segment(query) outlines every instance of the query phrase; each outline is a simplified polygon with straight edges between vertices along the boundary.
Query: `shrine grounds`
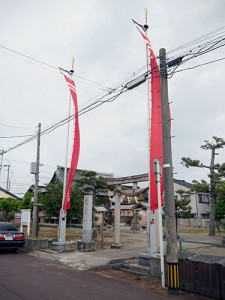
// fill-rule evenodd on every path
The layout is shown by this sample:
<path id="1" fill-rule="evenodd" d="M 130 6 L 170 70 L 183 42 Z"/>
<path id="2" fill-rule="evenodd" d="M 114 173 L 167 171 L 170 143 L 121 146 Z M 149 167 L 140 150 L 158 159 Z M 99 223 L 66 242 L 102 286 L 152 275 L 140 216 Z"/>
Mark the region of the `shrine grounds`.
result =
<path id="1" fill-rule="evenodd" d="M 220 232 L 216 232 L 216 235 L 212 237 L 208 235 L 208 229 L 204 228 L 190 227 L 178 227 L 178 233 L 179 237 L 177 246 L 179 250 L 186 252 L 194 252 L 204 254 L 225 255 L 225 245 L 222 245 L 222 240 L 225 235 L 225 231 Z M 120 240 L 123 248 L 128 250 L 132 248 L 141 250 L 146 251 L 147 247 L 147 238 L 146 231 L 142 230 L 135 231 L 130 228 L 130 226 L 121 225 L 120 229 Z M 92 239 L 95 241 L 96 247 L 96 251 L 110 249 L 113 242 L 113 228 L 112 227 L 104 229 L 103 232 L 97 232 L 97 236 Z M 58 230 L 57 226 L 40 226 L 39 234 L 39 238 L 57 239 L 57 234 Z M 66 231 L 66 241 L 75 241 L 82 240 L 82 228 L 68 228 Z"/>

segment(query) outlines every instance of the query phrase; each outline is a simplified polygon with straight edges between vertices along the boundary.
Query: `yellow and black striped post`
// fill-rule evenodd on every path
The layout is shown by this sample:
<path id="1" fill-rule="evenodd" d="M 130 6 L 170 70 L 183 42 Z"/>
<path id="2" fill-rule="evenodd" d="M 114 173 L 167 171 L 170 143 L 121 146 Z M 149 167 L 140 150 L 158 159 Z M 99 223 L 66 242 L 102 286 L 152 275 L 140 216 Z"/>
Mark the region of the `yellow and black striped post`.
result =
<path id="1" fill-rule="evenodd" d="M 167 262 L 167 284 L 168 290 L 174 291 L 178 291 L 180 288 L 179 271 L 179 267 L 178 262 Z"/>

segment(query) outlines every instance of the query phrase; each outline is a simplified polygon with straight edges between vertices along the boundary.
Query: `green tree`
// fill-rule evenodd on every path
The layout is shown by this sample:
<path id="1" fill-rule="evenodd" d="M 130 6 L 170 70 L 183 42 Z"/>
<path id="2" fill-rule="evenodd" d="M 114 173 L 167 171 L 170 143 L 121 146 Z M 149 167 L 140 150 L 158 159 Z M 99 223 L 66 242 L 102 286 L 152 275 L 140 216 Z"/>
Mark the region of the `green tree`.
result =
<path id="1" fill-rule="evenodd" d="M 176 229 L 177 235 L 178 233 L 178 223 L 177 219 L 180 218 L 190 218 L 191 214 L 191 211 L 192 207 L 188 204 L 190 204 L 190 200 L 183 198 L 182 197 L 183 194 L 186 194 L 190 192 L 181 189 L 177 189 L 179 190 L 176 190 L 176 194 L 179 194 L 181 199 L 175 198 L 175 213 Z"/>
<path id="2" fill-rule="evenodd" d="M 4 198 L 0 201 L 1 221 L 9 221 L 13 220 L 15 216 L 15 212 L 17 212 L 21 207 L 21 202 L 18 200 L 11 198 Z"/>
<path id="3" fill-rule="evenodd" d="M 190 194 L 190 191 L 188 190 L 178 189 L 177 191 L 176 189 L 176 194 L 178 194 L 180 195 L 179 199 L 175 199 L 175 209 L 176 217 L 179 218 L 190 218 L 191 214 L 192 207 L 189 205 L 191 201 L 192 200 L 182 197 L 183 194 Z"/>
<path id="4" fill-rule="evenodd" d="M 33 192 L 27 192 L 24 196 L 21 204 L 23 209 L 32 209 L 33 205 L 32 206 L 32 202 L 31 200 L 34 195 Z"/>
<path id="5" fill-rule="evenodd" d="M 217 196 L 216 203 L 217 201 L 216 210 L 216 225 L 219 232 L 220 232 L 220 228 L 222 219 L 224 219 L 225 215 L 225 183 L 224 181 L 218 186 L 217 191 Z"/>
<path id="6" fill-rule="evenodd" d="M 190 204 L 190 200 L 183 198 L 179 199 L 175 199 L 175 209 L 176 217 L 179 218 L 190 218 L 191 214 L 191 210 L 192 208 Z"/>
<path id="7" fill-rule="evenodd" d="M 215 164 L 215 156 L 219 153 L 216 153 L 217 150 L 223 148 L 225 144 L 225 141 L 221 138 L 219 138 L 215 136 L 213 136 L 211 143 L 207 140 L 206 140 L 204 145 L 201 146 L 201 149 L 206 150 L 210 150 L 211 152 L 211 158 L 210 163 L 209 165 L 205 165 L 198 160 L 194 160 L 189 157 L 185 158 L 184 156 L 182 159 L 182 164 L 187 167 L 191 167 L 206 168 L 210 171 L 208 175 L 210 180 L 209 188 L 210 198 L 210 216 L 209 235 L 211 236 L 215 235 L 216 217 L 216 189 L 219 184 L 220 184 L 221 180 L 221 179 L 225 174 L 224 169 L 225 171 L 225 165 L 223 164 Z"/>
<path id="8" fill-rule="evenodd" d="M 62 203 L 63 191 L 63 185 L 61 182 L 57 182 L 55 183 L 51 183 L 49 184 L 45 187 L 46 191 L 43 201 L 43 210 L 45 214 L 48 218 L 55 217 L 59 218 L 59 214 Z"/>
<path id="9" fill-rule="evenodd" d="M 33 204 L 32 199 L 34 196 L 34 192 L 28 191 L 24 196 L 22 201 L 21 204 L 21 209 L 30 209 L 31 211 L 31 216 L 33 212 Z M 42 193 L 38 192 L 38 202 L 39 204 L 43 204 L 43 200 L 44 196 Z M 43 206 L 41 205 L 38 206 L 38 211 L 42 211 L 43 210 Z"/>
<path id="10" fill-rule="evenodd" d="M 200 193 L 210 193 L 209 185 L 210 184 L 205 181 L 206 180 L 201 180 L 200 182 L 196 180 L 193 180 L 192 183 L 191 191 L 193 192 Z"/>
<path id="11" fill-rule="evenodd" d="M 107 194 L 109 188 L 107 185 L 106 180 L 102 176 L 98 176 L 98 174 L 94 171 L 92 171 L 84 170 L 80 172 L 81 178 L 77 178 L 75 181 L 75 188 L 80 190 L 83 194 L 88 193 L 92 193 L 93 195 L 93 205 L 100 205 L 104 204 L 105 206 L 109 206 L 110 202 L 108 196 L 104 196 L 104 194 L 108 195 Z"/>
<path id="12" fill-rule="evenodd" d="M 80 190 L 76 189 L 73 189 L 71 195 L 71 200 L 70 198 L 71 205 L 70 209 L 67 212 L 67 222 L 70 223 L 80 223 L 82 222 L 83 214 L 83 195 Z"/>
<path id="13" fill-rule="evenodd" d="M 46 186 L 46 194 L 45 194 L 42 202 L 43 204 L 43 209 L 45 213 L 45 214 L 48 218 L 55 217 L 59 218 L 59 213 L 62 205 L 63 189 L 63 185 L 60 181 L 55 183 L 51 183 Z M 72 222 L 76 219 L 76 220 L 80 221 L 82 217 L 83 207 L 83 197 L 82 193 L 78 190 L 77 189 L 73 189 L 71 194 L 71 198 L 70 200 L 71 204 L 70 208 L 67 212 L 67 223 L 71 223 Z"/>

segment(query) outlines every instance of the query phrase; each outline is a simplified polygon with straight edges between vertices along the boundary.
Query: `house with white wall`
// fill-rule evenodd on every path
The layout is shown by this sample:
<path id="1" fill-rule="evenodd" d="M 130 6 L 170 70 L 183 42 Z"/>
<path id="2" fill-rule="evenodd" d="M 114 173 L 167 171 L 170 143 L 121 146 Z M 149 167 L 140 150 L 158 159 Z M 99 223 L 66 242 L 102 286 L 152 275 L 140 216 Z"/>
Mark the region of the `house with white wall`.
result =
<path id="1" fill-rule="evenodd" d="M 191 212 L 192 218 L 196 219 L 200 219 L 209 218 L 209 205 L 210 195 L 207 193 L 202 193 L 190 192 L 190 191 L 192 184 L 189 183 L 184 181 L 185 180 L 180 180 L 174 179 L 174 194 L 177 199 L 181 199 L 181 198 L 185 199 L 190 200 L 190 204 L 192 208 Z M 182 190 L 188 192 L 181 195 L 177 193 L 178 190 Z"/>

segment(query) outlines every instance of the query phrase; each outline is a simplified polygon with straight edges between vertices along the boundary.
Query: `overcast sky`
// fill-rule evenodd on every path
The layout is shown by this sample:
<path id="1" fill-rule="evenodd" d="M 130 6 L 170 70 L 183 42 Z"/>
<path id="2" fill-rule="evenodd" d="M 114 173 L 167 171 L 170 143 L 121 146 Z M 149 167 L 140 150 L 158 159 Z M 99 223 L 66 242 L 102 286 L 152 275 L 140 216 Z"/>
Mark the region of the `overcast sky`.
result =
<path id="1" fill-rule="evenodd" d="M 129 76 L 136 76 L 138 70 L 146 65 L 145 45 L 131 19 L 144 24 L 144 7 L 148 10 L 149 39 L 157 56 L 160 48 L 165 48 L 168 52 L 197 38 L 224 26 L 225 1 L 221 0 L 169 0 L 145 0 L 51 0 L 39 1 L 17 0 L 5 1 L 1 0 L 0 19 L 0 67 L 0 99 L 1 103 L 0 116 L 0 150 L 10 148 L 26 138 L 3 138 L 3 137 L 35 134 L 39 122 L 43 130 L 68 115 L 69 93 L 67 86 L 57 67 L 71 69 L 71 56 L 75 57 L 75 74 L 74 78 L 77 88 L 79 106 L 83 107 L 97 96 L 102 95 L 106 87 L 112 87 Z M 148 172 L 148 145 L 147 82 L 137 88 L 120 96 L 113 102 L 105 104 L 80 117 L 81 149 L 78 168 L 112 173 L 116 176 L 134 175 Z M 225 91 L 224 76 L 225 60 L 175 74 L 168 82 L 172 119 L 172 144 L 175 178 L 189 181 L 207 179 L 206 170 L 186 169 L 180 163 L 182 156 L 189 156 L 208 164 L 210 160 L 210 152 L 199 149 L 204 141 L 215 136 L 225 138 Z M 30 175 L 30 162 L 36 161 L 36 140 L 5 154 L 3 158 L 3 165 L 11 165 L 10 172 L 11 192 L 21 196 L 34 181 L 34 175 Z M 66 134 L 67 126 L 65 125 L 48 134 L 41 137 L 41 153 L 40 184 L 48 183 L 58 165 L 65 165 Z M 179 68 L 189 67 L 224 57 L 225 47 L 193 60 Z M 2 47 L 8 48 L 46 63 L 52 67 L 32 61 L 9 51 Z M 6 189 L 7 166 L 1 171 L 0 186 Z M 219 151 L 217 162 L 225 162 L 225 149 Z M 70 136 L 69 157 L 72 149 L 72 130 Z"/>

